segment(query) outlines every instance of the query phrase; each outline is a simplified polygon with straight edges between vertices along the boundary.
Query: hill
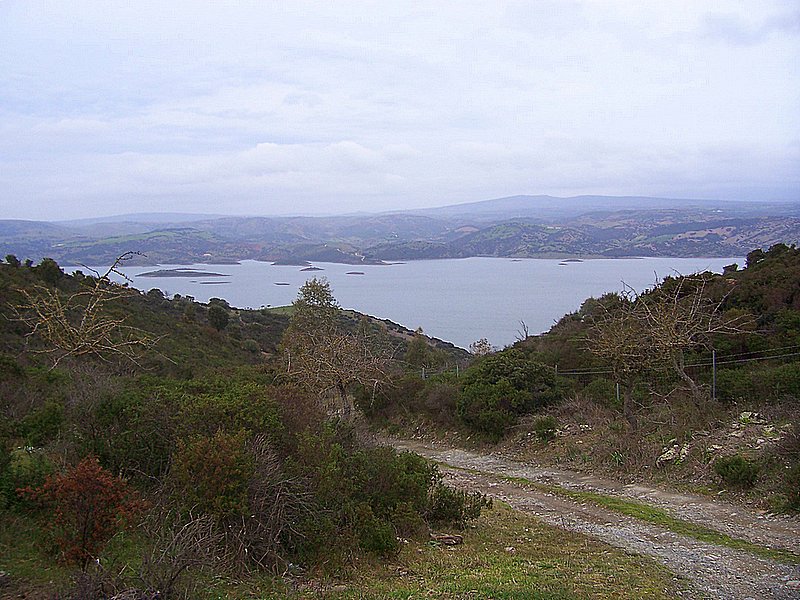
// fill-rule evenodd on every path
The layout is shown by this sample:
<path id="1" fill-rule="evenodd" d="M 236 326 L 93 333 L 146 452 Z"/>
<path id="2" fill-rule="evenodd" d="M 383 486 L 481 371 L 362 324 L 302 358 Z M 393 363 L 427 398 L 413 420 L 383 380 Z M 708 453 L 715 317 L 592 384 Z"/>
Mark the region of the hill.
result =
<path id="1" fill-rule="evenodd" d="M 121 252 L 133 248 L 142 253 L 140 264 L 226 263 L 247 259 L 300 264 L 306 261 L 325 261 L 352 264 L 377 263 L 382 261 L 480 256 L 518 257 L 579 256 L 741 256 L 754 247 L 800 242 L 800 203 L 756 203 L 628 197 L 581 196 L 569 199 L 544 196 L 518 196 L 416 211 L 319 217 L 215 217 L 168 214 L 119 217 L 55 223 L 0 221 L 0 255 L 11 254 L 36 261 L 48 256 L 63 264 L 110 264 Z"/>

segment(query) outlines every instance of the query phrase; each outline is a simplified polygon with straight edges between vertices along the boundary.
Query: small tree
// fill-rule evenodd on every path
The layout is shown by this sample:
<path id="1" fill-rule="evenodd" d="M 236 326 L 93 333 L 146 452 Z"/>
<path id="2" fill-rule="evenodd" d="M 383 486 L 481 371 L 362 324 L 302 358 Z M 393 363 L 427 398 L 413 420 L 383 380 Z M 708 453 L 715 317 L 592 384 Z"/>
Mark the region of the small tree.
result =
<path id="1" fill-rule="evenodd" d="M 126 482 L 102 468 L 95 457 L 87 457 L 74 467 L 59 475 L 48 477 L 43 485 L 37 488 L 21 488 L 19 493 L 41 503 L 52 511 L 50 525 L 56 534 L 56 541 L 66 561 L 79 563 L 83 570 L 91 559 L 96 557 L 108 540 L 132 521 L 144 509 L 145 504 L 134 490 L 130 489 Z"/>
<path id="2" fill-rule="evenodd" d="M 217 331 L 221 331 L 226 328 L 229 322 L 229 312 L 222 306 L 214 302 L 208 309 L 208 318 L 209 322 Z"/>
<path id="3" fill-rule="evenodd" d="M 597 302 L 590 317 L 593 322 L 587 341 L 588 350 L 609 363 L 616 378 L 624 387 L 623 409 L 630 424 L 635 425 L 631 400 L 631 387 L 636 376 L 647 371 L 668 370 L 675 374 L 691 393 L 697 404 L 703 397 L 702 390 L 686 371 L 685 354 L 695 348 L 709 348 L 713 335 L 742 333 L 752 322 L 752 317 L 739 311 L 724 313 L 721 308 L 730 290 L 719 299 L 713 297 L 709 291 L 711 275 L 699 274 L 691 276 L 669 277 L 649 291 L 639 294 L 628 285 L 622 293 L 606 295 Z"/>
<path id="4" fill-rule="evenodd" d="M 477 357 L 487 356 L 495 351 L 495 347 L 489 342 L 487 338 L 482 338 L 470 344 L 469 349 L 470 353 Z"/>
<path id="5" fill-rule="evenodd" d="M 329 283 L 324 279 L 312 278 L 301 287 L 297 299 L 293 304 L 294 311 L 281 343 L 287 374 L 308 390 L 321 394 L 333 391 L 337 394 L 345 411 L 349 413 L 348 389 L 356 383 L 372 389 L 388 379 L 389 360 L 393 353 L 391 348 L 375 340 L 369 324 L 363 319 L 353 331 L 344 326 L 340 307 L 332 294 Z"/>

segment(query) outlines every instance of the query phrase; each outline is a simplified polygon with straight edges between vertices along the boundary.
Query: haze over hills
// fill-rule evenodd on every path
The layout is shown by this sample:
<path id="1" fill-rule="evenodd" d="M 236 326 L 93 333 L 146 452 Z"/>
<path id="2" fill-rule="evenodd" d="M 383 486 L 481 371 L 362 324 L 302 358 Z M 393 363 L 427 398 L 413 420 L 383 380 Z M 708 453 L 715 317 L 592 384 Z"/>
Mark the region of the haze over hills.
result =
<path id="1" fill-rule="evenodd" d="M 187 264 L 199 262 L 220 263 L 249 259 L 298 264 L 308 261 L 354 263 L 479 256 L 517 257 L 580 256 L 734 256 L 777 243 L 800 243 L 800 202 L 772 203 L 633 197 L 583 196 L 562 199 L 550 196 L 515 196 L 504 198 L 411 211 L 317 217 L 283 217 L 198 215 L 174 213 L 130 215 L 56 222 L 0 220 L 0 255 L 11 254 L 36 261 L 48 255 L 63 264 L 103 264 L 132 249 L 147 255 L 138 262 Z"/>

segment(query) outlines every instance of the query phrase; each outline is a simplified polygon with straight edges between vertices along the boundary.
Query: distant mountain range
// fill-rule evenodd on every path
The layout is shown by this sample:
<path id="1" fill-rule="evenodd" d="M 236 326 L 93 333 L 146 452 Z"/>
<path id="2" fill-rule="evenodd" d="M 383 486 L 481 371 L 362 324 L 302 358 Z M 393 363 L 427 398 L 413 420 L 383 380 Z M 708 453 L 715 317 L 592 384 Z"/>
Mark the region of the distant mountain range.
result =
<path id="1" fill-rule="evenodd" d="M 0 220 L 0 255 L 13 254 L 21 259 L 50 257 L 65 265 L 104 265 L 127 251 L 139 251 L 147 257 L 137 257 L 137 264 L 227 263 L 249 259 L 295 264 L 318 261 L 357 264 L 418 259 L 482 256 L 513 257 L 737 256 L 778 243 L 800 244 L 800 203 L 765 203 L 633 197 L 585 196 L 562 198 L 547 196 L 515 196 L 429 209 L 369 214 L 316 217 L 238 217 L 164 213 L 52 222 Z"/>

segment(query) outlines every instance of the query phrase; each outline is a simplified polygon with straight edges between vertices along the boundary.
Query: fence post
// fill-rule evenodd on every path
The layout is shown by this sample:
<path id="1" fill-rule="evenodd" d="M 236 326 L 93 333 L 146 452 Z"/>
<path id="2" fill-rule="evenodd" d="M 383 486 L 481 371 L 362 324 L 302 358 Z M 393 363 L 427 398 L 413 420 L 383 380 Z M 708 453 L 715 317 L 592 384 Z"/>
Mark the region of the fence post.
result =
<path id="1" fill-rule="evenodd" d="M 620 402 L 620 385 L 617 381 L 615 388 L 616 388 L 616 400 L 618 406 Z"/>
<path id="2" fill-rule="evenodd" d="M 455 366 L 456 374 L 457 379 L 459 376 L 459 366 L 457 362 Z"/>
<path id="3" fill-rule="evenodd" d="M 716 402 L 716 351 L 714 348 L 712 351 L 712 400 Z"/>
<path id="4" fill-rule="evenodd" d="M 425 380 L 426 376 L 425 369 L 425 367 L 422 367 L 422 371 L 421 375 L 423 380 Z"/>

